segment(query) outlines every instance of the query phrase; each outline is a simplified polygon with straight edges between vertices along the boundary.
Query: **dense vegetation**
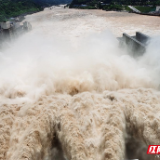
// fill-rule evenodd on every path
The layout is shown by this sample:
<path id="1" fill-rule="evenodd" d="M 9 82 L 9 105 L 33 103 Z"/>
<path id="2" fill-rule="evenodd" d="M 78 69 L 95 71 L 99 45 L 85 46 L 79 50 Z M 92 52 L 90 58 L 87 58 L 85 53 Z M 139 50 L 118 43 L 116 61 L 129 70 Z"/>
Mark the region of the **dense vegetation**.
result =
<path id="1" fill-rule="evenodd" d="M 43 6 L 49 6 L 53 5 L 66 4 L 70 3 L 72 0 L 32 0 L 37 4 Z"/>
<path id="2" fill-rule="evenodd" d="M 136 8 L 140 11 L 144 13 L 149 13 L 147 12 L 155 11 L 155 7 L 153 6 L 154 7 L 142 6 L 135 6 L 135 8 Z"/>
<path id="3" fill-rule="evenodd" d="M 32 1 L 30 0 L 0 0 L 0 21 L 3 21 L 9 19 L 7 18 L 15 17 L 22 14 L 30 12 L 35 12 L 40 10 L 41 9 L 40 6 L 39 6 Z"/>
<path id="4" fill-rule="evenodd" d="M 149 0 L 151 1 L 147 0 L 73 0 L 71 4 L 71 5 L 75 4 L 79 5 L 84 4 L 89 4 L 87 5 L 93 4 L 97 4 L 101 2 L 106 3 L 104 4 L 109 4 L 114 3 L 126 5 L 160 5 L 160 0 Z"/>
<path id="5" fill-rule="evenodd" d="M 88 9 L 97 8 L 107 10 L 125 10 L 123 9 L 130 11 L 132 11 L 126 6 L 128 5 L 132 5 L 137 6 L 137 10 L 138 9 L 141 11 L 146 13 L 155 9 L 155 7 L 154 6 L 159 5 L 160 5 L 160 0 L 149 0 L 151 1 L 147 0 L 73 0 L 71 4 L 70 3 L 70 8 L 83 8 Z M 148 5 L 154 5 L 152 6 L 154 7 L 148 7 L 146 6 Z M 146 7 L 141 7 L 144 6 L 145 5 Z M 139 5 L 140 7 L 138 7 Z"/>
<path id="6" fill-rule="evenodd" d="M 0 21 L 4 21 L 10 19 L 8 18 L 14 17 L 27 13 L 32 12 L 36 12 L 42 10 L 43 7 L 54 5 L 60 4 L 69 3 L 72 1 L 70 0 L 0 0 Z"/>

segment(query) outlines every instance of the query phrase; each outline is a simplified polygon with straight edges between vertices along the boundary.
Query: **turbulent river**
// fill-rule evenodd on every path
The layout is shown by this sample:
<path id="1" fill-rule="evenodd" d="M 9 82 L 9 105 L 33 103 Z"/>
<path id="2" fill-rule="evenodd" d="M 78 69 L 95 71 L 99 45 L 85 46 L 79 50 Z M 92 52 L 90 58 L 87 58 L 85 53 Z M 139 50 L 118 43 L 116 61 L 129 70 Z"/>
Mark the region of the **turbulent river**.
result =
<path id="1" fill-rule="evenodd" d="M 94 10 L 85 10 L 63 9 L 63 7 L 54 7 L 51 9 L 46 9 L 42 12 L 26 16 L 26 19 L 32 23 L 33 27 L 32 31 L 20 37 L 6 48 L 0 54 L 0 160 L 124 160 L 128 158 L 144 160 L 154 160 L 155 157 L 146 155 L 148 145 L 160 145 L 160 63 L 160 32 L 159 28 L 160 24 L 158 17 L 150 17 L 120 12 L 109 12 Z M 121 36 L 123 32 L 133 34 L 137 31 L 140 31 L 153 37 L 148 46 L 146 53 L 142 56 L 134 58 L 125 50 L 122 50 L 119 46 L 116 37 Z"/>

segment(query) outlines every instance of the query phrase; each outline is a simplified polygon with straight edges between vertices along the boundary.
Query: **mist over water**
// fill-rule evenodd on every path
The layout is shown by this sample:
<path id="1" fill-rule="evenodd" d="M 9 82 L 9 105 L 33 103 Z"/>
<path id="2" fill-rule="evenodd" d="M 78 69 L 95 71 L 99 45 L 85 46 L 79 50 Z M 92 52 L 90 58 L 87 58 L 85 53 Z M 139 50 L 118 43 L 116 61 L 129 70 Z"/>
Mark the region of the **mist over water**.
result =
<path id="1" fill-rule="evenodd" d="M 120 49 L 115 35 L 107 28 L 103 18 L 84 12 L 77 11 L 66 13 L 61 9 L 47 10 L 27 17 L 33 24 L 33 30 L 19 38 L 8 47 L 0 52 L 0 101 L 1 105 L 0 110 L 0 159 L 7 160 L 44 160 L 65 159 L 69 160 L 96 159 L 108 159 L 121 160 L 125 158 L 140 158 L 145 160 L 148 158 L 145 154 L 147 145 L 160 143 L 158 134 L 160 109 L 160 97 L 159 88 L 160 83 L 159 46 L 160 37 L 153 37 L 150 42 L 147 48 L 147 52 L 142 56 L 134 58 L 125 50 Z M 133 149 L 134 155 L 130 155 L 129 148 Z M 135 143 L 140 148 L 134 148 Z"/>
<path id="2" fill-rule="evenodd" d="M 158 62 L 159 58 L 159 53 L 155 43 L 155 39 L 152 40 L 145 55 L 136 59 L 129 55 L 126 51 L 119 48 L 117 39 L 108 30 L 100 33 L 96 33 L 89 35 L 85 38 L 77 42 L 77 46 L 75 47 L 66 40 L 59 37 L 57 35 L 47 36 L 43 33 L 35 28 L 36 29 L 20 38 L 13 44 L 11 46 L 1 53 L 1 76 L 1 87 L 0 85 L 2 101 L 6 98 L 11 99 L 36 99 L 43 95 L 48 95 L 56 93 L 63 93 L 72 94 L 80 93 L 85 91 L 101 93 L 106 90 L 116 90 L 128 88 L 137 88 L 141 87 L 158 89 L 159 85 L 159 66 Z M 156 37 L 156 42 L 158 41 Z"/>

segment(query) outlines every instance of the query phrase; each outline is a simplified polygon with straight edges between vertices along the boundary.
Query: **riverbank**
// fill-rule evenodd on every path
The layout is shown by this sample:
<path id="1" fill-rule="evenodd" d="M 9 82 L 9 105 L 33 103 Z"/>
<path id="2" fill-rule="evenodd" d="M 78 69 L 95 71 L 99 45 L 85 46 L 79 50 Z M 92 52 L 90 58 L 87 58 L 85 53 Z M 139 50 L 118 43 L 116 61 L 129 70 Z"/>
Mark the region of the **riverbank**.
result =
<path id="1" fill-rule="evenodd" d="M 1 21 L 6 21 L 11 18 L 14 17 L 16 17 L 24 14 L 37 12 L 42 10 L 42 8 L 36 4 L 34 3 L 30 0 L 26 1 L 22 0 L 12 1 L 7 0 L 5 1 L 0 1 L 0 21 L 3 22 Z"/>
<path id="2" fill-rule="evenodd" d="M 66 7 L 78 9 L 101 9 L 107 11 L 121 11 L 125 12 L 134 13 L 145 15 L 154 16 L 160 16 L 160 13 L 159 6 L 156 7 L 155 5 L 133 5 L 135 6 L 128 5 L 124 5 L 116 3 L 112 3 L 108 4 L 101 2 L 95 1 L 95 3 L 79 4 L 74 3 L 74 1 L 69 5 L 64 6 Z"/>

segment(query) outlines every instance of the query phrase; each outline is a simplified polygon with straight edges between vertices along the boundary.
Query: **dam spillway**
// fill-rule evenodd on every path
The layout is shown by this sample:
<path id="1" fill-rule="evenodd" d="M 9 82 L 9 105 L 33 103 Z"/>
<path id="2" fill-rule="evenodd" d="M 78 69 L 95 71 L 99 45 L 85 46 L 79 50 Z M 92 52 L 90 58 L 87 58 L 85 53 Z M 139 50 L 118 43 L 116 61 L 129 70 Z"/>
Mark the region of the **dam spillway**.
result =
<path id="1" fill-rule="evenodd" d="M 28 22 L 26 21 L 22 23 L 24 24 L 22 24 L 19 22 L 9 21 L 5 21 L 7 22 L 0 22 L 0 47 L 3 48 L 5 42 L 10 43 L 10 42 L 16 40 L 14 39 L 25 33 L 26 32 L 30 31 L 32 28 L 31 24 Z"/>
<path id="2" fill-rule="evenodd" d="M 136 35 L 135 36 L 131 36 L 125 33 L 123 33 L 123 37 L 118 38 L 120 44 L 120 48 L 121 47 L 125 48 L 124 47 L 128 48 L 128 51 L 131 52 L 132 52 L 133 56 L 139 56 L 143 55 L 146 51 L 146 48 L 150 39 L 152 38 L 140 32 L 136 32 Z"/>

